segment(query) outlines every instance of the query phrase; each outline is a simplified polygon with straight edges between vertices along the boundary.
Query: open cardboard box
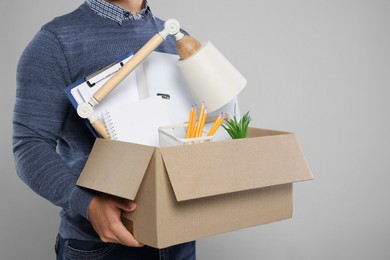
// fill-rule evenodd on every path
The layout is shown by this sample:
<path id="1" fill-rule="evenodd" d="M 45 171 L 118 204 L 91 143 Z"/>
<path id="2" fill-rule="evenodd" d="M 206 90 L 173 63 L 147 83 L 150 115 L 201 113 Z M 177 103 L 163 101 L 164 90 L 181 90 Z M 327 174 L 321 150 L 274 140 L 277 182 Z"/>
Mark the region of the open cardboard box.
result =
<path id="1" fill-rule="evenodd" d="M 248 227 L 292 218 L 292 183 L 312 179 L 311 173 L 296 137 L 293 133 L 270 130 L 251 128 L 247 139 L 211 142 L 199 144 L 160 148 L 110 140 L 97 139 L 83 171 L 77 183 L 80 186 L 136 201 L 138 207 L 133 213 L 123 213 L 122 219 L 126 227 L 130 230 L 137 240 L 152 247 L 161 248 L 221 233 Z"/>

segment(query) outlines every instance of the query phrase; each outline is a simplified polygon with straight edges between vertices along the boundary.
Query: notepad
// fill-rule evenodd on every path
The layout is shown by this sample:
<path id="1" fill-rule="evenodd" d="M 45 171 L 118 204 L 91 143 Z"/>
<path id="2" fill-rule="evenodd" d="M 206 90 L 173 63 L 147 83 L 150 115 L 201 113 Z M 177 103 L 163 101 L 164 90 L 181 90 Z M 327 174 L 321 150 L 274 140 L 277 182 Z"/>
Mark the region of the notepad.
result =
<path id="1" fill-rule="evenodd" d="M 102 114 L 104 122 L 111 139 L 121 141 L 153 146 L 159 146 L 158 128 L 167 125 L 171 124 L 167 109 L 167 100 L 165 100 L 159 96 L 155 96 L 149 98 L 108 109 Z"/>

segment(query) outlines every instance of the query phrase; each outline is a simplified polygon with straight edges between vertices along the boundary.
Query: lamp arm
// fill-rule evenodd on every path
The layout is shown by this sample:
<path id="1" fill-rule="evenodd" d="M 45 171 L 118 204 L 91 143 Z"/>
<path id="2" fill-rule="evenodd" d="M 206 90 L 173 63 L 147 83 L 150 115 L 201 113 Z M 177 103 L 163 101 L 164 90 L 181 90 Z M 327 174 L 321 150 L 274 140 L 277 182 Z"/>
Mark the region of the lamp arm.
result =
<path id="1" fill-rule="evenodd" d="M 98 91 L 94 93 L 93 98 L 98 104 L 118 85 L 152 52 L 164 41 L 160 34 L 156 34 L 136 53 L 132 57 L 129 61 L 112 76 Z"/>
<path id="2" fill-rule="evenodd" d="M 96 132 L 98 133 L 101 138 L 106 139 L 110 139 L 110 137 L 107 131 L 107 129 L 103 121 L 98 119 L 96 119 L 91 125 Z"/>
<path id="3" fill-rule="evenodd" d="M 164 25 L 164 29 L 160 32 L 156 34 L 136 53 L 132 56 L 130 60 L 109 79 L 93 96 L 87 103 L 82 103 L 78 105 L 77 110 L 78 115 L 82 118 L 89 120 L 92 126 L 97 133 L 104 139 L 108 139 L 109 137 L 103 122 L 97 119 L 93 114 L 93 107 L 98 104 L 118 85 L 147 57 L 165 40 L 168 35 L 175 35 L 178 40 L 184 36 L 180 31 L 180 24 L 175 19 L 171 19 L 166 21 Z"/>
<path id="4" fill-rule="evenodd" d="M 157 33 L 136 53 L 132 56 L 130 60 L 109 79 L 93 96 L 95 102 L 99 103 L 118 85 L 147 57 L 165 40 L 168 35 L 173 35 L 180 34 L 180 25 L 175 19 L 170 19 L 164 24 L 164 28 L 161 32 Z"/>

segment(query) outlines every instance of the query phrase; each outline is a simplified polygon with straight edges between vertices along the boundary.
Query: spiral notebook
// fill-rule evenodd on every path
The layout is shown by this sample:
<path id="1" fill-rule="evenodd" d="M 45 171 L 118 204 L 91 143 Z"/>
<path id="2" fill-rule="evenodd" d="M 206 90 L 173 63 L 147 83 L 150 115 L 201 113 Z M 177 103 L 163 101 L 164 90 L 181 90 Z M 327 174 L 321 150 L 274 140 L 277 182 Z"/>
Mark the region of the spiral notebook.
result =
<path id="1" fill-rule="evenodd" d="M 159 96 L 155 96 L 149 98 L 108 109 L 102 114 L 103 120 L 111 139 L 153 146 L 159 146 L 158 127 L 171 124 L 166 106 L 168 101 Z"/>

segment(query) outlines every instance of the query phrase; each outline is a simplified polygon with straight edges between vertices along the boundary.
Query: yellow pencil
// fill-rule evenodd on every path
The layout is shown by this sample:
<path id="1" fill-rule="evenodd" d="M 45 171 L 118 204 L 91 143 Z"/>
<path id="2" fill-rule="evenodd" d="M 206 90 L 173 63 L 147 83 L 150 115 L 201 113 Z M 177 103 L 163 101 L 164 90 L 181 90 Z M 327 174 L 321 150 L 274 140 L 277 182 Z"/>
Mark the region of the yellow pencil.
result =
<path id="1" fill-rule="evenodd" d="M 205 108 L 203 112 L 203 114 L 202 118 L 200 122 L 199 130 L 197 134 L 197 137 L 201 137 L 203 132 L 204 127 L 207 116 L 207 108 Z"/>
<path id="2" fill-rule="evenodd" d="M 196 136 L 197 129 L 198 125 L 198 121 L 197 120 L 194 124 L 194 126 L 192 128 L 190 138 L 195 138 Z"/>
<path id="3" fill-rule="evenodd" d="M 191 137 L 191 133 L 193 130 L 193 128 L 196 116 L 196 108 L 193 106 L 192 106 L 189 117 L 187 129 L 186 138 L 190 138 Z"/>
<path id="4" fill-rule="evenodd" d="M 209 131 L 207 136 L 213 136 L 216 132 L 222 123 L 225 118 L 225 116 L 222 112 L 215 121 L 213 125 Z"/>
<path id="5" fill-rule="evenodd" d="M 204 111 L 205 105 L 203 101 L 199 112 L 198 122 L 194 137 L 198 137 L 199 136 L 199 132 L 201 125 L 202 119 L 203 121 Z"/>

